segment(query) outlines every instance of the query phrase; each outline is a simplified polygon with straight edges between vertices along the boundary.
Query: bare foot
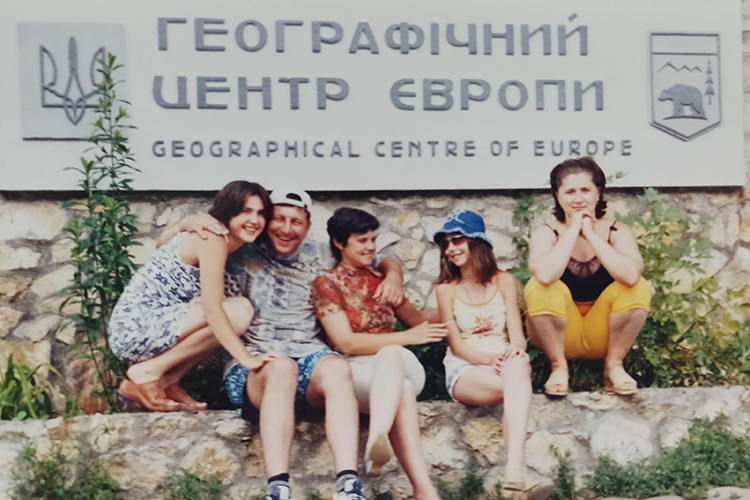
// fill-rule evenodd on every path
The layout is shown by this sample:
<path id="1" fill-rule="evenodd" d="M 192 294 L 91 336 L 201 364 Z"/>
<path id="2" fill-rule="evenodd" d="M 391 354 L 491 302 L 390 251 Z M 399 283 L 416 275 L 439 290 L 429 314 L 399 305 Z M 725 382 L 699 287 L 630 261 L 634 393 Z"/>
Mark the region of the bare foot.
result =
<path id="1" fill-rule="evenodd" d="M 126 373 L 129 380 L 137 384 L 142 384 L 150 382 L 157 380 L 161 378 L 162 374 L 155 374 L 150 372 L 144 368 L 144 364 L 142 361 L 141 363 L 137 363 L 129 367 Z"/>

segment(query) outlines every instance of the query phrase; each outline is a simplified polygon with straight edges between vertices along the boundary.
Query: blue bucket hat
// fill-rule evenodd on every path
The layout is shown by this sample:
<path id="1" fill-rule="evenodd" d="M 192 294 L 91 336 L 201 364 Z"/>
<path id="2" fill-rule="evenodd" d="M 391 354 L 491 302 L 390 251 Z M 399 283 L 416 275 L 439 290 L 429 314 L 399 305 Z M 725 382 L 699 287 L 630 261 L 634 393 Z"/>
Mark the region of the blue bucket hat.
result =
<path id="1" fill-rule="evenodd" d="M 492 247 L 492 243 L 486 235 L 484 222 L 481 216 L 471 211 L 457 210 L 453 210 L 448 215 L 447 220 L 441 229 L 437 231 L 433 237 L 433 241 L 439 245 L 447 234 L 459 233 L 469 238 L 478 238 L 484 240 Z"/>

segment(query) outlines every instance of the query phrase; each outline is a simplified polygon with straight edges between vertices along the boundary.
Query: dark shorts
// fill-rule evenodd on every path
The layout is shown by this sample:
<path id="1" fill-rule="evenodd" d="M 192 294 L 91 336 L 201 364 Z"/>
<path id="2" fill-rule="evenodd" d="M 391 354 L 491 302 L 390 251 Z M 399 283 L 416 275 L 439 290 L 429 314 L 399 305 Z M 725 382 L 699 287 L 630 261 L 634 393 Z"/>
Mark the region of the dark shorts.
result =
<path id="1" fill-rule="evenodd" d="M 256 422 L 259 418 L 259 412 L 249 400 L 246 389 L 248 370 L 241 365 L 237 365 L 231 369 L 226 378 L 225 383 L 230 401 L 233 407 L 237 409 L 243 419 Z M 308 401 L 306 395 L 312 372 L 317 362 L 323 357 L 330 354 L 339 355 L 327 348 L 302 358 L 293 358 L 298 366 L 298 379 L 295 400 L 295 408 L 301 412 L 308 412 L 314 410 Z"/>

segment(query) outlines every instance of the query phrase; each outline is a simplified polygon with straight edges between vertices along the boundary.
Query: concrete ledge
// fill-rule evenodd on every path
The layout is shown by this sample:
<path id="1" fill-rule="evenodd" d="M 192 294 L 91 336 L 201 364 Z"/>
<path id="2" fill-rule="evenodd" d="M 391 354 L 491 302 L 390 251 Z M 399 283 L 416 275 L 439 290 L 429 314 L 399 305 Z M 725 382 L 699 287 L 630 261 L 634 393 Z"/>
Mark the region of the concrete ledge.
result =
<path id="1" fill-rule="evenodd" d="M 82 416 L 75 419 L 0 423 L 0 500 L 7 499 L 12 467 L 24 435 L 45 451 L 55 440 L 72 447 L 76 442 L 88 444 L 100 453 L 111 474 L 121 485 L 127 500 L 154 499 L 154 489 L 169 472 L 183 468 L 191 471 L 213 473 L 223 480 L 227 494 L 239 496 L 261 492 L 265 483 L 262 448 L 257 425 L 243 422 L 234 411 L 163 414 L 145 413 Z M 531 476 L 552 478 L 556 464 L 552 446 L 563 452 L 570 451 L 579 475 L 595 468 L 597 457 L 606 454 L 623 463 L 651 456 L 662 446 L 672 448 L 688 430 L 694 418 L 714 418 L 721 414 L 727 416 L 733 430 L 740 435 L 750 433 L 750 386 L 679 389 L 644 389 L 631 398 L 595 393 L 576 393 L 556 402 L 538 394 L 533 397 L 526 450 Z M 419 405 L 423 445 L 433 478 L 451 481 L 463 476 L 465 463 L 472 454 L 478 457 L 488 486 L 501 479 L 505 460 L 501 423 L 502 407 L 478 408 L 447 402 L 426 402 Z M 313 416 L 298 423 L 292 453 L 291 473 L 297 497 L 302 498 L 307 490 L 319 490 L 325 499 L 332 487 L 334 471 L 332 451 L 325 440 L 323 417 Z M 394 459 L 382 475 L 364 479 L 366 490 L 391 491 L 396 499 L 408 498 L 411 493 L 409 482 Z M 364 418 L 362 439 L 366 431 Z"/>

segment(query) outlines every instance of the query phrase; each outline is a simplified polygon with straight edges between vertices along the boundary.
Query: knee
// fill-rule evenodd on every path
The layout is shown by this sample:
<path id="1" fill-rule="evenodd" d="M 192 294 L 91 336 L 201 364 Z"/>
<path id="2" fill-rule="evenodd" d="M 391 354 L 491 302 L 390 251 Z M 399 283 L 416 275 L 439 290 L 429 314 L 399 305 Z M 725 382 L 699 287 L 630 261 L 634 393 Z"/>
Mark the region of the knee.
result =
<path id="1" fill-rule="evenodd" d="M 296 385 L 298 374 L 298 368 L 297 364 L 293 359 L 286 357 L 279 357 L 266 364 L 262 370 L 266 380 L 272 380 L 275 382 L 289 382 L 293 381 Z"/>
<path id="2" fill-rule="evenodd" d="M 503 369 L 504 374 L 509 374 L 519 376 L 526 378 L 530 378 L 531 372 L 531 365 L 529 359 L 520 356 L 512 359 L 506 363 Z"/>
<path id="3" fill-rule="evenodd" d="M 319 365 L 321 372 L 321 385 L 325 391 L 344 386 L 352 386 L 353 384 L 351 368 L 348 362 L 339 356 L 334 357 L 332 356 Z"/>
<path id="4" fill-rule="evenodd" d="M 408 350 L 401 346 L 393 345 L 389 345 L 380 349 L 376 355 L 376 362 L 379 364 L 386 363 L 392 366 L 403 366 L 403 357 L 404 351 L 408 353 Z"/>
<path id="5" fill-rule="evenodd" d="M 249 300 L 244 297 L 231 297 L 225 299 L 223 303 L 224 310 L 235 332 L 239 335 L 244 334 L 251 322 L 254 314 L 254 309 Z"/>

